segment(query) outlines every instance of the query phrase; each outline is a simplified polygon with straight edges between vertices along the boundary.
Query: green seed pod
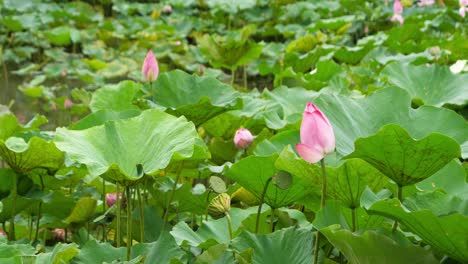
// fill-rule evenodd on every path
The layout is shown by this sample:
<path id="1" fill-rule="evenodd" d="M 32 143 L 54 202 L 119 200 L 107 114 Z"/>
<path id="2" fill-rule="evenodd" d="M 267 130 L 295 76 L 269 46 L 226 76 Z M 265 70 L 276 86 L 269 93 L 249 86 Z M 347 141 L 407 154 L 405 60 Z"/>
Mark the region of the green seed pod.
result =
<path id="1" fill-rule="evenodd" d="M 226 213 L 228 213 L 230 209 L 231 199 L 229 195 L 225 193 L 222 193 L 215 197 L 210 203 L 208 207 L 208 214 L 214 218 L 214 219 L 218 219 L 223 217 Z"/>

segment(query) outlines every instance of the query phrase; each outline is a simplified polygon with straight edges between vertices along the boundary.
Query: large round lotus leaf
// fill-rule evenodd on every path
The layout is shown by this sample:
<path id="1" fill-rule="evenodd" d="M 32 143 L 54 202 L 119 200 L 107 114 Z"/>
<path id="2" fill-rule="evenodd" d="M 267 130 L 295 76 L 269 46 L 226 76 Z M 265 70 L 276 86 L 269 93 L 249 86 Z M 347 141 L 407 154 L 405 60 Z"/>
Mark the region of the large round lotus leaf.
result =
<path id="1" fill-rule="evenodd" d="M 55 245 L 52 251 L 44 253 L 38 255 L 34 263 L 36 264 L 65 263 L 69 263 L 79 252 L 80 251 L 78 247 L 79 246 L 74 243 L 70 244 L 66 244 L 58 243 L 59 244 Z"/>
<path id="2" fill-rule="evenodd" d="M 313 237 L 309 228 L 304 228 L 288 227 L 270 234 L 255 234 L 244 231 L 232 241 L 232 247 L 241 252 L 253 247 L 253 263 L 258 264 L 266 263 L 273 264 L 293 263 L 297 264 L 306 263 L 312 263 Z"/>
<path id="3" fill-rule="evenodd" d="M 382 263 L 386 264 L 403 263 L 434 264 L 439 263 L 432 254 L 431 252 L 426 250 L 421 247 L 413 245 L 400 245 L 389 237 L 374 231 L 370 230 L 360 234 L 356 234 L 346 229 L 341 229 L 339 225 L 333 225 L 320 230 L 330 242 L 334 246 L 342 252 L 350 263 L 355 264 L 367 264 Z"/>
<path id="4" fill-rule="evenodd" d="M 224 84 L 216 79 L 209 77 L 201 77 L 189 74 L 179 70 L 175 70 L 161 75 L 158 78 L 152 85 L 153 89 L 153 99 L 156 103 L 169 109 L 177 115 L 184 115 L 189 120 L 198 125 L 217 115 L 235 107 L 238 103 L 238 92 L 228 85 Z"/>
<path id="5" fill-rule="evenodd" d="M 87 166 L 90 174 L 95 177 L 102 175 L 109 180 L 121 182 L 138 180 L 144 173 L 151 174 L 166 167 L 172 159 L 177 160 L 189 158 L 193 155 L 195 142 L 198 136 L 193 123 L 189 122 L 183 117 L 177 118 L 159 110 L 150 109 L 143 112 L 137 117 L 107 122 L 103 125 L 94 127 L 84 130 L 74 131 L 63 128 L 58 128 L 55 140 L 57 147 L 67 153 L 70 159 Z M 143 168 L 140 172 L 138 168 Z"/>
<path id="6" fill-rule="evenodd" d="M 96 208 L 97 202 L 96 200 L 90 197 L 82 197 L 77 203 L 70 214 L 65 220 L 66 224 L 75 223 L 81 223 L 89 220 L 89 219 L 94 213 Z"/>
<path id="7" fill-rule="evenodd" d="M 391 199 L 377 202 L 369 209 L 369 213 L 376 214 L 388 217 L 401 223 L 412 232 L 419 236 L 424 242 L 428 244 L 436 250 L 440 251 L 457 260 L 463 263 L 468 261 L 468 245 L 467 241 L 468 233 L 468 217 L 465 210 L 465 215 L 459 213 L 453 212 L 451 205 L 447 203 L 453 201 L 450 199 L 438 199 L 432 200 L 432 205 L 430 209 L 423 209 L 424 205 L 420 205 L 417 211 L 412 211 L 405 207 L 396 199 Z M 450 214 L 438 215 L 432 211 L 445 212 L 452 211 Z M 412 208 L 417 208 L 413 203 Z M 426 200 L 425 205 L 429 204 Z"/>
<path id="8" fill-rule="evenodd" d="M 327 181 L 327 194 L 330 198 L 335 199 L 340 201 L 349 208 L 355 208 L 360 207 L 360 202 L 361 196 L 367 185 L 375 192 L 380 190 L 388 181 L 384 175 L 367 163 L 359 159 L 352 159 L 348 160 L 338 168 L 327 167 L 326 173 Z"/>
<path id="9" fill-rule="evenodd" d="M 417 109 L 411 109 L 411 98 L 407 92 L 398 88 L 387 88 L 378 91 L 365 98 L 355 99 L 346 96 L 322 94 L 313 101 L 328 118 L 334 129 L 336 140 L 336 150 L 339 155 L 346 155 L 352 153 L 354 148 L 353 145 L 355 140 L 361 137 L 367 137 L 377 132 L 383 125 L 391 123 L 397 124 L 405 128 L 413 138 L 421 138 L 426 136 L 433 132 L 437 132 L 448 136 L 454 139 L 460 144 L 468 140 L 468 124 L 463 117 L 451 110 L 438 108 L 430 106 L 422 106 Z"/>
<path id="10" fill-rule="evenodd" d="M 97 112 L 99 110 L 108 110 L 112 111 L 119 112 L 127 110 L 133 110 L 140 109 L 132 103 L 135 96 L 137 92 L 141 89 L 142 85 L 131 81 L 123 81 L 118 84 L 114 85 L 107 85 L 99 89 L 94 92 L 90 103 L 90 107 L 93 112 Z"/>
<path id="11" fill-rule="evenodd" d="M 272 184 L 269 185 L 266 192 L 264 201 L 272 207 L 277 208 L 288 205 L 313 192 L 318 193 L 320 187 L 311 175 L 314 174 L 319 174 L 320 170 L 317 166 L 309 164 L 301 159 L 298 159 L 292 151 L 286 148 L 280 155 L 276 154 L 262 157 L 256 156 L 250 156 L 239 161 L 233 165 L 226 174 L 254 195 L 259 199 L 261 196 L 268 179 L 280 171 L 284 171 L 292 174 L 292 182 L 288 189 L 282 189 Z"/>
<path id="12" fill-rule="evenodd" d="M 393 84 L 408 91 L 413 99 L 420 99 L 424 105 L 442 106 L 446 104 L 452 104 L 462 106 L 468 104 L 468 74 L 453 74 L 448 67 L 436 65 L 426 66 L 425 65 L 417 66 L 405 63 L 394 62 L 386 66 L 381 75 L 387 78 Z"/>
<path id="13" fill-rule="evenodd" d="M 129 110 L 118 112 L 110 110 L 100 110 L 96 112 L 90 114 L 72 125 L 70 129 L 77 130 L 81 130 L 90 128 L 94 126 L 102 125 L 106 122 L 109 121 L 129 118 L 138 116 L 142 111 L 134 109 L 135 110 Z"/>
<path id="14" fill-rule="evenodd" d="M 57 148 L 53 142 L 49 142 L 44 139 L 34 136 L 27 143 L 23 138 L 15 137 L 9 137 L 6 141 L 0 140 L 0 157 L 14 170 L 19 173 L 25 173 L 37 168 L 45 168 L 51 170 L 57 170 L 63 164 L 64 158 L 64 154 Z"/>
<path id="15" fill-rule="evenodd" d="M 344 158 L 360 158 L 366 161 L 397 183 L 400 186 L 407 186 L 418 182 L 432 175 L 442 168 L 455 158 L 461 157 L 460 146 L 456 141 L 446 136 L 440 134 L 434 133 L 420 140 L 416 140 L 412 139 L 406 130 L 399 126 L 394 124 L 390 124 L 383 127 L 376 135 L 366 138 L 358 139 L 355 143 L 355 151 Z"/>

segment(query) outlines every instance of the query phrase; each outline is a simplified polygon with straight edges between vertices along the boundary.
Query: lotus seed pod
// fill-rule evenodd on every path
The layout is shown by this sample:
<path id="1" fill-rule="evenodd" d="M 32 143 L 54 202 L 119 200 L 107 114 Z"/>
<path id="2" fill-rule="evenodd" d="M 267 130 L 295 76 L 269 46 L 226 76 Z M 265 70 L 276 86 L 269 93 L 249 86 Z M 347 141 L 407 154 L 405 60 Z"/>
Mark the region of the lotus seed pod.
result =
<path id="1" fill-rule="evenodd" d="M 208 207 L 208 214 L 214 218 L 214 219 L 218 219 L 223 217 L 226 213 L 228 213 L 230 209 L 231 199 L 229 195 L 225 193 L 222 193 L 214 198 L 210 203 Z"/>

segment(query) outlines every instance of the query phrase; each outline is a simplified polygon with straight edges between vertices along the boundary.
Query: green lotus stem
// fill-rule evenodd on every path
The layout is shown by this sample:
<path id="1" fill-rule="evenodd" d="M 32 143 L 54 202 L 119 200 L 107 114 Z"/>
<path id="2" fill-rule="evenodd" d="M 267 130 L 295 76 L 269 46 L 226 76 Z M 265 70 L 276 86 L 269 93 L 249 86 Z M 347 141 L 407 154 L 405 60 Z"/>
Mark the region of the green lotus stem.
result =
<path id="1" fill-rule="evenodd" d="M 399 201 L 402 202 L 402 198 L 403 194 L 402 195 L 403 189 L 403 187 L 398 185 L 397 192 L 397 196 Z M 393 225 L 392 232 L 396 232 L 398 225 L 398 221 L 395 221 Z"/>
<path id="2" fill-rule="evenodd" d="M 275 226 L 274 224 L 274 220 L 276 209 L 272 207 L 271 210 L 270 228 L 270 229 L 273 234 Z"/>
<path id="3" fill-rule="evenodd" d="M 166 230 L 165 229 L 166 224 L 167 224 L 170 206 L 171 203 L 176 189 L 177 188 L 177 184 L 180 178 L 183 167 L 184 161 L 182 161 L 180 166 L 177 172 L 176 179 L 173 187 L 171 191 L 169 199 L 166 204 L 166 209 L 164 214 L 163 221 L 162 230 Z"/>
<path id="4" fill-rule="evenodd" d="M 17 186 L 18 176 L 15 172 L 13 179 L 13 184 L 11 192 L 12 204 L 10 219 L 9 231 L 8 236 L 10 241 L 16 240 L 15 239 L 15 229 L 14 220 L 16 213 L 16 208 L 17 190 Z"/>
<path id="5" fill-rule="evenodd" d="M 118 248 L 120 247 L 121 235 L 121 211 L 121 204 L 119 183 L 117 181 L 116 186 L 116 200 L 117 208 L 116 231 L 116 237 L 115 235 L 116 243 L 116 247 Z"/>
<path id="6" fill-rule="evenodd" d="M 233 67 L 231 70 L 231 86 L 234 86 L 235 76 L 235 70 Z"/>
<path id="7" fill-rule="evenodd" d="M 103 180 L 103 184 L 102 188 L 103 188 L 102 194 L 103 193 L 102 197 L 103 205 L 103 215 L 106 211 L 106 188 L 105 179 L 101 179 Z M 106 226 L 104 222 L 103 225 L 103 235 L 102 239 L 104 243 L 107 239 L 106 238 Z"/>
<path id="8" fill-rule="evenodd" d="M 354 208 L 350 209 L 353 211 L 351 211 L 352 215 L 352 232 L 355 232 L 356 230 L 356 209 Z"/>
<path id="9" fill-rule="evenodd" d="M 243 68 L 243 74 L 244 88 L 247 88 L 247 65 L 244 65 Z"/>
<path id="10" fill-rule="evenodd" d="M 29 219 L 29 233 L 28 238 L 31 242 L 32 238 L 33 222 L 33 219 L 32 214 Z"/>
<path id="11" fill-rule="evenodd" d="M 36 226 L 34 242 L 36 242 L 38 241 L 38 237 L 40 221 L 42 210 L 42 199 L 39 203 L 38 208 L 38 213 L 36 221 Z M 42 193 L 44 190 L 44 184 L 42 175 L 40 175 L 41 189 Z"/>
<path id="12" fill-rule="evenodd" d="M 233 235 L 232 222 L 231 218 L 228 212 L 225 212 L 225 214 L 227 221 L 228 226 L 229 234 L 231 240 L 233 239 Z"/>
<path id="13" fill-rule="evenodd" d="M 144 202 L 141 196 L 140 188 L 139 183 L 136 187 L 137 197 L 139 205 L 140 221 L 140 242 L 144 243 L 145 242 L 144 235 L 144 231 L 145 227 L 144 225 L 145 221 L 144 216 L 144 211 L 143 202 Z"/>
<path id="14" fill-rule="evenodd" d="M 258 233 L 260 217 L 261 212 L 263 203 L 264 203 L 264 199 L 266 194 L 267 189 L 272 179 L 272 177 L 269 177 L 263 189 L 261 197 L 259 206 L 257 212 L 256 220 L 255 233 Z"/>
<path id="15" fill-rule="evenodd" d="M 322 179 L 321 198 L 321 204 L 320 209 L 322 209 L 325 207 L 326 195 L 326 170 L 325 163 L 324 159 L 321 159 L 320 164 L 321 162 L 322 175 Z M 314 264 L 318 264 L 319 247 L 320 241 L 321 236 L 319 231 L 317 230 L 316 240 L 314 248 L 315 248 L 314 253 Z"/>
<path id="16" fill-rule="evenodd" d="M 127 206 L 127 244 L 126 242 L 127 250 L 127 261 L 130 261 L 131 254 L 132 238 L 132 221 L 131 217 L 132 213 L 131 206 L 132 208 L 130 188 L 129 186 L 126 186 Z"/>

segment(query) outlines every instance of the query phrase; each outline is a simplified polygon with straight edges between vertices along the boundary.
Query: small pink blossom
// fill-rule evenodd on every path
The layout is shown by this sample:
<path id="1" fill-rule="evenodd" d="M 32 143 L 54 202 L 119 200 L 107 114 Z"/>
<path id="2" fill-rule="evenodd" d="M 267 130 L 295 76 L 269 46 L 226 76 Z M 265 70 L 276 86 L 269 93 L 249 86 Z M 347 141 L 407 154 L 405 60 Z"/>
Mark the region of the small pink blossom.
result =
<path id="1" fill-rule="evenodd" d="M 57 106 L 55 102 L 52 102 L 50 108 L 51 106 L 51 110 L 53 111 L 56 111 L 57 110 Z"/>
<path id="2" fill-rule="evenodd" d="M 419 6 L 429 6 L 434 4 L 435 2 L 435 0 L 421 0 L 416 4 Z"/>
<path id="3" fill-rule="evenodd" d="M 57 228 L 52 231 L 54 239 L 58 241 L 65 242 L 65 231 L 66 233 L 65 229 L 59 228 Z"/>
<path id="4" fill-rule="evenodd" d="M 64 108 L 67 109 L 71 109 L 73 105 L 72 101 L 68 98 L 64 101 Z"/>
<path id="5" fill-rule="evenodd" d="M 391 19 L 389 20 L 392 22 L 396 20 L 401 24 L 405 23 L 404 22 L 404 19 L 402 15 L 403 11 L 403 7 L 400 1 L 401 0 L 395 0 L 393 6 L 393 11 L 394 13 Z"/>
<path id="6" fill-rule="evenodd" d="M 182 42 L 178 40 L 179 41 L 176 41 L 175 40 L 174 45 L 179 46 L 183 43 Z"/>
<path id="7" fill-rule="evenodd" d="M 301 124 L 300 133 L 301 143 L 296 145 L 296 149 L 300 156 L 306 161 L 310 163 L 315 163 L 324 158 L 326 154 L 333 152 L 335 148 L 335 138 L 333 128 L 329 121 L 319 108 L 310 102 L 308 102 L 306 106 Z"/>
<path id="8" fill-rule="evenodd" d="M 460 7 L 459 12 L 460 16 L 465 17 L 466 13 L 467 10 L 468 12 L 468 0 L 459 0 L 459 3 Z"/>
<path id="9" fill-rule="evenodd" d="M 116 205 L 117 198 L 117 194 L 115 193 L 107 193 L 106 196 L 106 203 L 108 207 L 112 207 L 115 203 Z M 122 207 L 125 208 L 126 206 L 126 199 L 122 199 L 122 194 L 121 192 L 119 196 L 120 198 L 122 203 Z"/>
<path id="10" fill-rule="evenodd" d="M 64 77 L 66 77 L 67 73 L 67 71 L 66 70 L 62 70 L 61 72 L 61 76 Z"/>
<path id="11" fill-rule="evenodd" d="M 250 146 L 254 138 L 250 131 L 248 129 L 244 128 L 241 128 L 236 131 L 236 132 L 233 140 L 237 148 L 242 149 L 244 149 Z"/>
<path id="12" fill-rule="evenodd" d="M 169 5 L 165 5 L 163 8 L 163 12 L 169 14 L 173 12 L 171 11 L 173 11 L 171 6 Z"/>
<path id="13" fill-rule="evenodd" d="M 151 82 L 157 79 L 159 72 L 159 68 L 158 63 L 151 50 L 149 50 L 143 63 L 142 70 L 142 74 L 145 81 L 149 81 Z"/>
<path id="14" fill-rule="evenodd" d="M 0 235 L 7 236 L 7 233 L 2 229 L 0 229 Z"/>

